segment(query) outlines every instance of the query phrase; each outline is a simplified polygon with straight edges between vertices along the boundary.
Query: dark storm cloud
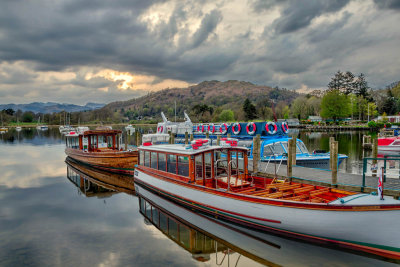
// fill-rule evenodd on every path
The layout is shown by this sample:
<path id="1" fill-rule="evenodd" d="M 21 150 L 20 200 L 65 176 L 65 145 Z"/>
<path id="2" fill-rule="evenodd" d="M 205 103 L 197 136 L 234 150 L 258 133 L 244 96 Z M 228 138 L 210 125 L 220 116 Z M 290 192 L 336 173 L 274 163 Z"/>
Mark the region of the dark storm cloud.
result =
<path id="1" fill-rule="evenodd" d="M 379 8 L 384 9 L 391 9 L 400 10 L 400 1 L 398 0 L 374 0 L 375 3 Z"/>

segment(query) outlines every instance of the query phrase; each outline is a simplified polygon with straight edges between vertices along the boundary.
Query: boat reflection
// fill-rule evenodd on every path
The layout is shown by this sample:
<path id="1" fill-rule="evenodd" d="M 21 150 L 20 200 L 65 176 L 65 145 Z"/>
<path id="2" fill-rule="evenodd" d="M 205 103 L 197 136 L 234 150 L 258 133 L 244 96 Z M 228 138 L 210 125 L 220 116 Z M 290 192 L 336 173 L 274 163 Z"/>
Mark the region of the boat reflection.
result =
<path id="1" fill-rule="evenodd" d="M 135 184 L 135 190 L 139 198 L 140 212 L 145 218 L 145 222 L 152 225 L 182 248 L 191 253 L 193 258 L 202 262 L 207 262 L 211 265 L 238 266 L 252 266 L 256 263 L 268 266 L 294 266 L 301 265 L 305 266 L 318 265 L 323 262 L 328 264 L 333 262 L 338 265 L 354 265 L 386 264 L 382 260 L 400 263 L 400 262 L 383 258 L 379 256 L 348 250 L 340 250 L 336 247 L 320 243 L 313 243 L 303 242 L 280 236 L 258 232 L 197 213 L 191 211 L 159 196 L 143 188 L 139 184 Z"/>
<path id="2" fill-rule="evenodd" d="M 135 190 L 134 186 L 133 177 L 127 175 L 112 173 L 104 171 L 81 164 L 69 157 L 67 157 L 65 161 L 67 166 L 67 178 L 75 185 L 79 188 L 81 192 L 87 197 L 109 197 L 116 193 L 123 192 L 131 195 L 135 195 Z"/>

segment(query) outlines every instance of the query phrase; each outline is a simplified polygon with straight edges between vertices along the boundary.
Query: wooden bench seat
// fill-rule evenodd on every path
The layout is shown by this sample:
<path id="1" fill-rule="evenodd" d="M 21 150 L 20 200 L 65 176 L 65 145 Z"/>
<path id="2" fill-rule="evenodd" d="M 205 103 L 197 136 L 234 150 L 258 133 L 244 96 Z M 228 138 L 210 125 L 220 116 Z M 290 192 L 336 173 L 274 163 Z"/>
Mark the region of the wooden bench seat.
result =
<path id="1" fill-rule="evenodd" d="M 316 188 L 313 186 L 304 186 L 293 190 L 294 193 L 297 194 L 303 193 L 314 190 Z"/>
<path id="2" fill-rule="evenodd" d="M 326 193 L 327 193 L 331 190 L 328 188 L 325 188 L 321 189 L 313 191 L 310 192 L 310 197 L 312 197 Z"/>

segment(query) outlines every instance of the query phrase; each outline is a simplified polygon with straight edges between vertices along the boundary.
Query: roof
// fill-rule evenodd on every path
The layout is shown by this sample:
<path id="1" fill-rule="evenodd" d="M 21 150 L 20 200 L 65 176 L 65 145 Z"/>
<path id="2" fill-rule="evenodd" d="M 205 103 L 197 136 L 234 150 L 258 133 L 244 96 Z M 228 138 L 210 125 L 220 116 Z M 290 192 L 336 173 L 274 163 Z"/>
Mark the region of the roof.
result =
<path id="1" fill-rule="evenodd" d="M 213 146 L 204 146 L 204 148 L 200 148 L 196 150 L 192 149 L 189 145 L 179 144 L 159 144 L 161 145 L 141 146 L 137 149 L 142 150 L 147 150 L 163 152 L 167 152 L 177 154 L 193 155 L 207 151 L 212 151 L 216 150 L 229 148 L 242 150 L 247 151 L 248 149 L 244 147 L 235 147 Z"/>
<path id="2" fill-rule="evenodd" d="M 123 131 L 119 130 L 106 129 L 104 130 L 89 130 L 84 132 L 83 135 L 111 135 L 123 133 L 121 132 Z"/>

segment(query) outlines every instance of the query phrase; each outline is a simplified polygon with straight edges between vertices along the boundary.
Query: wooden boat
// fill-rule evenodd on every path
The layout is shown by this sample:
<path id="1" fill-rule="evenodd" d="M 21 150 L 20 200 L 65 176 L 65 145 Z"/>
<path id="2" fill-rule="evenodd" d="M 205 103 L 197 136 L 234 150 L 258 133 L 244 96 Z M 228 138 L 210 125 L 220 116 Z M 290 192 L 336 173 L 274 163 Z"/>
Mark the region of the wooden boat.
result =
<path id="1" fill-rule="evenodd" d="M 123 150 L 121 143 L 119 142 L 122 131 L 106 129 L 107 130 L 91 130 L 83 132 L 71 132 L 66 135 L 66 146 L 65 153 L 70 157 L 77 161 L 94 167 L 113 172 L 133 174 L 134 167 L 137 163 L 138 153 L 136 149 Z"/>
<path id="2" fill-rule="evenodd" d="M 253 176 L 248 173 L 247 148 L 235 147 L 235 143 L 222 142 L 222 146 L 207 146 L 207 141 L 201 140 L 191 145 L 159 145 L 139 147 L 139 164 L 135 170 L 135 183 L 147 189 L 192 209 L 254 229 L 276 232 L 300 238 L 316 240 L 393 258 L 400 259 L 400 233 L 397 228 L 397 222 L 400 218 L 400 201 L 387 196 L 382 200 L 374 194 L 361 194 L 337 189 Z"/>

